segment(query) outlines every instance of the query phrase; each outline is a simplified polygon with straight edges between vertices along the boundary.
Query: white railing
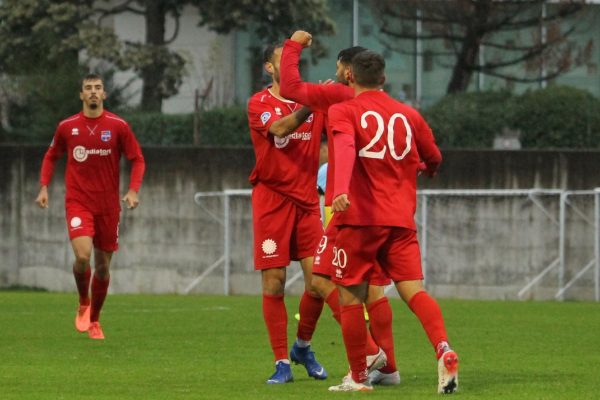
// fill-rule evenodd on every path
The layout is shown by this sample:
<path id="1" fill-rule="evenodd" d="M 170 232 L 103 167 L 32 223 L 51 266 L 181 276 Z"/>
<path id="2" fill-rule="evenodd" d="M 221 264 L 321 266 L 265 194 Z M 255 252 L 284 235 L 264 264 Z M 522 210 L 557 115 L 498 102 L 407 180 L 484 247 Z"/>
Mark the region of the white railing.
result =
<path id="1" fill-rule="evenodd" d="M 426 284 L 441 287 L 469 287 L 472 293 L 477 293 L 477 287 L 506 288 L 505 298 L 527 298 L 548 297 L 548 295 L 537 296 L 536 290 L 553 290 L 551 297 L 563 301 L 568 293 L 574 293 L 581 297 L 576 288 L 593 292 L 593 299 L 600 302 L 600 189 L 585 191 L 533 190 L 418 190 L 418 207 L 416 215 Z M 250 220 L 242 222 L 231 214 L 231 200 L 236 198 L 249 204 L 251 189 L 196 193 L 194 200 L 222 229 L 222 255 L 204 269 L 202 273 L 187 286 L 185 293 L 189 293 L 208 276 L 223 266 L 223 293 L 227 295 L 231 292 L 232 256 L 240 245 L 232 240 L 232 225 L 243 231 L 244 241 L 252 241 Z M 220 198 L 219 206 L 208 207 L 206 203 L 209 198 Z M 236 257 L 251 262 L 253 256 L 245 253 Z M 301 278 L 301 273 L 295 273 L 291 281 Z M 252 268 L 248 267 L 241 272 L 251 273 Z M 593 268 L 593 279 L 588 279 Z M 469 297 L 478 297 L 470 293 Z"/>

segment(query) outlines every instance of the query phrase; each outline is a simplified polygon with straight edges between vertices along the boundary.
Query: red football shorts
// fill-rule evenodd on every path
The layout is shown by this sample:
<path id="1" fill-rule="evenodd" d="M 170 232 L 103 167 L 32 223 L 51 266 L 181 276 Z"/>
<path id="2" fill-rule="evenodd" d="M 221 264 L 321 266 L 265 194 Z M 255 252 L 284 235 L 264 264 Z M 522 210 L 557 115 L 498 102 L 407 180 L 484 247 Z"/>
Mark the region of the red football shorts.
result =
<path id="1" fill-rule="evenodd" d="M 300 207 L 287 198 L 269 189 L 261 183 L 254 187 L 252 194 L 253 223 L 254 237 L 254 261 L 255 269 L 258 270 L 288 266 L 291 260 L 299 260 L 312 256 L 323 233 L 322 224 L 318 207 L 313 210 L 307 210 Z"/>
<path id="2" fill-rule="evenodd" d="M 120 215 L 118 212 L 106 215 L 95 215 L 82 206 L 70 204 L 66 209 L 66 218 L 69 237 L 71 240 L 77 237 L 86 236 L 92 237 L 94 247 L 105 252 L 114 252 L 118 250 L 118 230 Z"/>
<path id="3" fill-rule="evenodd" d="M 421 256 L 416 232 L 407 228 L 376 226 L 339 226 L 336 238 L 336 253 L 333 260 L 334 272 L 331 280 L 346 287 L 369 281 L 377 263 L 394 282 L 412 280 L 422 280 Z"/>
<path id="4" fill-rule="evenodd" d="M 321 239 L 315 251 L 313 270 L 313 274 L 318 274 L 328 277 L 332 277 L 334 274 L 334 269 L 332 265 L 334 260 L 334 255 L 337 251 L 336 244 L 336 237 L 338 234 L 338 228 L 335 224 L 336 214 L 334 213 L 330 223 L 328 224 L 324 234 Z M 375 261 L 370 275 L 368 280 L 369 285 L 380 286 L 386 286 L 390 284 L 391 280 L 382 269 L 379 262 Z"/>

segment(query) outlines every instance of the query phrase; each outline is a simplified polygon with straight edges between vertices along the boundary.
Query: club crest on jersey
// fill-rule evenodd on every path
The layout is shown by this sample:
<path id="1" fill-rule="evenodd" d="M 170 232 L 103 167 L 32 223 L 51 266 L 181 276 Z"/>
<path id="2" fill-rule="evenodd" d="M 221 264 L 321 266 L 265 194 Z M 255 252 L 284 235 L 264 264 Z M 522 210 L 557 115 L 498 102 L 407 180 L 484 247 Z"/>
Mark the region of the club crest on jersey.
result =
<path id="1" fill-rule="evenodd" d="M 101 140 L 105 142 L 106 142 L 110 141 L 111 137 L 111 131 L 109 130 L 105 130 L 107 131 L 101 131 Z"/>
<path id="2" fill-rule="evenodd" d="M 79 131 L 78 128 L 73 128 L 71 133 L 73 137 L 74 136 L 79 135 Z"/>
<path id="3" fill-rule="evenodd" d="M 269 112 L 263 112 L 260 117 L 262 123 L 263 123 L 264 126 L 271 117 L 271 113 Z"/>
<path id="4" fill-rule="evenodd" d="M 275 111 L 276 115 L 280 115 L 281 116 L 282 114 L 281 109 L 279 107 L 275 107 Z"/>
<path id="5" fill-rule="evenodd" d="M 312 112 L 308 117 L 305 122 L 310 123 L 313 121 L 313 117 L 314 119 Z"/>

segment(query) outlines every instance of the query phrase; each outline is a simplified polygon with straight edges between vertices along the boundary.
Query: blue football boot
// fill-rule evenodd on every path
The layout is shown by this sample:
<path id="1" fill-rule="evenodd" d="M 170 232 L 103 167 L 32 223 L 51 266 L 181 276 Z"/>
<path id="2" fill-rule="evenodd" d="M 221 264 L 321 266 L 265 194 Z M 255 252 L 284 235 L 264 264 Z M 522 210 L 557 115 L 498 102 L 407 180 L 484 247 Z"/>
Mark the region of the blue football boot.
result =
<path id="1" fill-rule="evenodd" d="M 290 353 L 290 360 L 296 364 L 300 364 L 304 366 L 309 376 L 319 380 L 323 380 L 327 378 L 328 374 L 324 367 L 316 361 L 314 354 L 315 353 L 310 350 L 310 346 L 303 348 L 299 347 L 295 342 Z"/>
<path id="2" fill-rule="evenodd" d="M 268 384 L 280 384 L 294 381 L 293 380 L 293 376 L 291 370 L 291 366 L 288 364 L 281 361 L 276 364 L 276 368 L 275 373 L 265 382 Z"/>

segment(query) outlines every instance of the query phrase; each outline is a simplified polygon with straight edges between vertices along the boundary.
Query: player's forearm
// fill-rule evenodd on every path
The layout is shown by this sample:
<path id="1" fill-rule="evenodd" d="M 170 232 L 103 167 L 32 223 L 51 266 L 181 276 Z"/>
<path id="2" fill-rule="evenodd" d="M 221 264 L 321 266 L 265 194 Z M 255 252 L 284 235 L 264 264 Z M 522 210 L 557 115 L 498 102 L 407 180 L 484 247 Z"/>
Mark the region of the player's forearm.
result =
<path id="1" fill-rule="evenodd" d="M 40 174 L 40 186 L 48 186 L 52 179 L 54 172 L 56 164 L 57 159 L 49 152 L 47 152 L 43 159 Z"/>
<path id="2" fill-rule="evenodd" d="M 420 157 L 426 165 L 427 169 L 427 176 L 433 177 L 437 172 L 442 161 L 442 156 L 440 151 L 436 144 L 432 141 L 433 142 L 429 142 L 421 143 L 421 146 L 418 145 Z"/>
<path id="3" fill-rule="evenodd" d="M 135 191 L 136 193 L 139 192 L 142 182 L 145 170 L 145 162 L 142 156 L 136 159 L 132 160 L 132 164 L 131 168 L 129 189 Z"/>
<path id="4" fill-rule="evenodd" d="M 306 107 L 302 107 L 300 110 L 296 111 L 291 114 L 281 118 L 270 125 L 269 129 L 269 133 L 275 136 L 280 137 L 284 137 L 290 134 L 296 130 L 308 117 L 311 113 L 310 109 Z"/>
<path id="5" fill-rule="evenodd" d="M 335 162 L 334 181 L 334 192 L 333 197 L 335 198 L 340 195 L 349 193 L 349 187 L 352 173 L 356 156 L 355 144 L 354 139 L 351 135 L 340 133 L 334 135 Z"/>
<path id="6" fill-rule="evenodd" d="M 301 104 L 308 104 L 309 98 L 308 99 L 307 83 L 302 81 L 299 70 L 299 62 L 301 54 L 303 48 L 301 44 L 288 39 L 286 40 L 282 51 L 282 55 L 280 65 L 280 95 L 285 98 L 295 101 Z"/>

